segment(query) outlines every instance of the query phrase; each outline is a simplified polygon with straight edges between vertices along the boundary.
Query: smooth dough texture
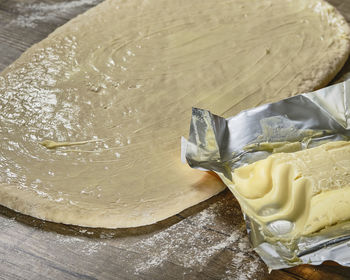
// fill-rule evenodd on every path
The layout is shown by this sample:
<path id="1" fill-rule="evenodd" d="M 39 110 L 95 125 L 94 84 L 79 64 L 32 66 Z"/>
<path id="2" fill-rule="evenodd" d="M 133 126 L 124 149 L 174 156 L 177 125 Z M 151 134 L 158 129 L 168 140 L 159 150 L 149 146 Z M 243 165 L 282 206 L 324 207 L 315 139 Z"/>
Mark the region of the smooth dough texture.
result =
<path id="1" fill-rule="evenodd" d="M 52 221 L 85 226 L 114 228 L 139 226 L 153 223 L 175 214 L 222 191 L 225 186 L 214 176 L 191 169 L 180 161 L 180 136 L 187 136 L 192 106 L 206 108 L 219 115 L 230 116 L 244 109 L 323 86 L 332 79 L 347 59 L 349 48 L 349 27 L 335 9 L 323 1 L 309 0 L 230 0 L 226 1 L 206 0 L 172 0 L 126 1 L 108 0 L 59 28 L 47 38 L 29 49 L 0 75 L 0 204 L 35 217 Z"/>

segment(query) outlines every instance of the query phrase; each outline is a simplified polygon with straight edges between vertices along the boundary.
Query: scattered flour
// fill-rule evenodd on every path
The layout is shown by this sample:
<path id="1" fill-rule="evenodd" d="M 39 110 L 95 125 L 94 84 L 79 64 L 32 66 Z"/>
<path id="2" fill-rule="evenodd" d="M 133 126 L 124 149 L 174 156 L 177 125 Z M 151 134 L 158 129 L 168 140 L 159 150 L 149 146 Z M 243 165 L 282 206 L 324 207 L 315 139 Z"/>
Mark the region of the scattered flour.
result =
<path id="1" fill-rule="evenodd" d="M 9 218 L 1 216 L 0 217 L 0 230 L 5 229 L 12 227 L 16 225 L 16 222 L 14 218 Z"/>
<path id="2" fill-rule="evenodd" d="M 102 250 L 107 244 L 107 243 L 102 240 L 94 240 L 94 241 L 79 237 L 73 237 L 57 235 L 57 239 L 56 240 L 60 245 L 64 245 L 78 251 L 80 255 L 90 256 Z"/>
<path id="3" fill-rule="evenodd" d="M 76 0 L 72 1 L 67 1 L 52 3 L 24 4 L 26 3 L 17 4 L 17 7 L 21 12 L 19 16 L 10 23 L 22 27 L 31 28 L 35 28 L 39 21 L 48 23 L 53 22 L 59 18 L 64 14 L 70 13 L 74 12 L 74 9 L 82 6 L 89 5 L 95 5 L 102 1 L 100 0 Z"/>
<path id="4" fill-rule="evenodd" d="M 57 243 L 62 247 L 86 258 L 93 258 L 95 254 L 104 251 L 103 255 L 119 256 L 119 260 L 123 260 L 134 269 L 128 272 L 134 275 L 151 274 L 153 269 L 167 271 L 167 266 L 177 267 L 183 274 L 183 278 L 189 277 L 194 272 L 196 276 L 205 274 L 210 270 L 210 266 L 219 263 L 222 268 L 220 279 L 250 280 L 259 278 L 259 273 L 264 270 L 262 262 L 250 247 L 244 225 L 242 221 L 240 209 L 237 205 L 228 204 L 228 201 L 220 200 L 202 211 L 156 233 L 150 233 L 144 236 L 130 237 L 125 238 L 114 235 L 113 231 L 104 231 L 96 238 L 90 238 L 90 229 L 80 229 L 77 236 L 68 236 L 55 234 Z M 95 233 L 91 232 L 91 236 Z"/>
<path id="5" fill-rule="evenodd" d="M 242 221 L 240 217 L 241 213 L 238 207 L 236 209 L 228 208 L 229 216 L 232 216 L 232 226 L 226 225 L 225 228 L 230 228 L 229 232 L 219 232 L 211 228 L 215 223 L 217 229 L 217 223 L 225 208 L 224 202 L 219 201 L 212 205 L 207 209 L 172 226 L 148 238 L 144 239 L 129 246 L 129 249 L 141 251 L 145 257 L 139 259 L 135 264 L 135 273 L 138 274 L 156 267 L 162 266 L 169 262 L 174 263 L 185 268 L 192 268 L 198 271 L 203 271 L 222 254 L 227 254 L 228 257 L 222 259 L 228 261 L 226 265 L 227 269 L 225 274 L 226 279 L 240 279 L 242 280 L 255 279 L 258 272 L 263 270 L 262 262 L 250 247 L 245 229 L 243 224 L 233 225 L 234 216 L 240 215 L 238 221 Z"/>
<path id="6" fill-rule="evenodd" d="M 134 279 L 142 278 L 142 275 L 158 275 L 161 271 L 163 279 L 174 277 L 174 273 L 179 273 L 178 278 L 207 279 L 207 275 L 215 274 L 218 279 L 226 279 L 243 280 L 260 279 L 266 269 L 263 263 L 250 247 L 239 206 L 230 199 L 224 199 L 220 200 L 198 213 L 188 217 L 169 227 L 164 228 L 160 231 L 139 235 L 118 234 L 118 231 L 108 230 L 95 231 L 91 229 L 76 227 L 68 228 L 69 232 L 62 234 L 54 233 L 50 234 L 46 231 L 35 231 L 45 240 L 44 244 L 48 244 L 52 250 L 59 250 L 65 253 L 56 254 L 64 258 L 77 259 L 84 258 L 86 264 L 93 263 L 97 266 L 105 266 L 108 259 L 118 258 L 118 265 L 125 263 L 126 272 L 133 275 Z M 0 229 L 5 229 L 18 224 L 14 219 L 0 217 Z M 45 226 L 46 222 L 42 222 L 41 226 Z"/>

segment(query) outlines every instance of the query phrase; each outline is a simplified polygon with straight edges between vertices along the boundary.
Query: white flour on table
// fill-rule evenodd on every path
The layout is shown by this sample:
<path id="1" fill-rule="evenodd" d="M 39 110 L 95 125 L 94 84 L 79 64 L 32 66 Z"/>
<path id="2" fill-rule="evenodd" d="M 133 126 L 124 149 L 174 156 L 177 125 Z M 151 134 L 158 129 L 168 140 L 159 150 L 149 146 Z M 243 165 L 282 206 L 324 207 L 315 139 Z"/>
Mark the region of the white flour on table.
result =
<path id="1" fill-rule="evenodd" d="M 129 239 L 114 237 L 113 231 L 101 234 L 100 238 L 92 239 L 81 237 L 64 236 L 57 234 L 57 242 L 61 247 L 66 245 L 67 249 L 71 248 L 78 254 L 87 257 L 92 256 L 102 251 L 106 254 L 111 251 L 118 250 L 118 255 L 127 262 L 129 267 L 133 267 L 133 271 L 128 271 L 135 275 L 143 274 L 168 265 L 176 265 L 184 268 L 183 277 L 189 276 L 194 271 L 199 272 L 203 271 L 213 263 L 217 261 L 225 261 L 225 270 L 222 275 L 222 279 L 237 279 L 242 280 L 257 279 L 258 273 L 264 270 L 262 262 L 250 247 L 244 225 L 240 216 L 242 215 L 237 205 L 230 205 L 225 201 L 218 201 L 199 213 L 189 217 L 155 234 L 150 233 L 144 238 L 140 237 L 135 242 Z M 90 233 L 88 229 L 83 229 L 79 232 L 85 235 Z M 229 216 L 233 219 L 222 219 L 222 216 Z M 220 254 L 225 254 L 225 258 L 220 258 Z M 216 229 L 222 227 L 222 231 Z M 239 220 L 238 224 L 233 222 Z"/>
<path id="2" fill-rule="evenodd" d="M 135 272 L 140 273 L 164 264 L 169 261 L 177 264 L 186 268 L 196 268 L 200 271 L 212 262 L 219 255 L 223 253 L 229 255 L 231 261 L 227 263 L 227 268 L 226 273 L 227 279 L 254 279 L 257 272 L 262 270 L 262 263 L 257 255 L 253 253 L 250 247 L 244 225 L 240 225 L 235 227 L 229 227 L 231 232 L 216 232 L 213 228 L 225 208 L 225 202 L 219 201 L 205 210 L 174 225 L 165 230 L 135 244 L 134 247 L 142 251 L 153 251 L 152 255 L 146 257 L 138 262 L 135 267 Z M 232 214 L 232 221 L 236 215 L 242 215 L 238 207 L 235 209 L 227 208 L 227 214 Z"/>
<path id="3" fill-rule="evenodd" d="M 34 237 L 26 246 L 38 246 L 32 241 L 36 239 L 39 245 L 42 240 L 43 247 L 47 252 L 57 251 L 56 257 L 61 256 L 63 261 L 67 258 L 73 260 L 83 258 L 87 265 L 92 264 L 106 266 L 105 260 L 111 259 L 111 264 L 113 258 L 118 257 L 118 265 L 125 268 L 125 272 L 138 278 L 142 275 L 159 275 L 159 271 L 166 272 L 179 273 L 179 278 L 201 278 L 213 271 L 219 279 L 234 279 L 241 280 L 260 279 L 266 270 L 263 263 L 250 247 L 247 236 L 246 230 L 238 204 L 232 202 L 233 197 L 221 199 L 204 210 L 159 231 L 140 235 L 121 234 L 113 230 L 105 230 L 95 231 L 89 228 L 69 227 L 63 226 L 62 230 L 67 234 L 60 234 L 53 230 L 39 230 L 49 225 L 45 222 L 28 217 L 29 221 L 33 220 L 34 229 L 16 221 L 17 217 L 11 218 L 0 216 L 0 227 L 3 235 L 8 237 L 7 230 L 11 233 L 13 226 L 19 231 Z M 55 229 L 60 230 L 60 226 L 54 223 Z M 19 220 L 23 217 L 18 213 Z M 165 273 L 164 278 L 168 277 Z"/>
<path id="4" fill-rule="evenodd" d="M 21 14 L 9 24 L 15 25 L 26 28 L 35 28 L 38 22 L 44 22 L 49 23 L 54 22 L 63 15 L 73 13 L 76 8 L 87 5 L 95 5 L 102 1 L 100 0 L 76 0 L 72 1 L 68 1 L 52 3 L 40 3 L 30 4 L 22 3 L 15 5 Z"/>

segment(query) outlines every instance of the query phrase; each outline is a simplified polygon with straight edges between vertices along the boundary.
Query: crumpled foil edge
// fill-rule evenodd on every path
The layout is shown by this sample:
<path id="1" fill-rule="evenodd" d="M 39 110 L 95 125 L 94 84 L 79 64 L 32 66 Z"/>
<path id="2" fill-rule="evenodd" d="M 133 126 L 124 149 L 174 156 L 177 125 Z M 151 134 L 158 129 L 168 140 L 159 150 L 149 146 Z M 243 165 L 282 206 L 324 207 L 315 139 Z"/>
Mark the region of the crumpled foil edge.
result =
<path id="1" fill-rule="evenodd" d="M 350 79 L 341 83 L 309 93 L 302 94 L 285 99 L 278 102 L 267 104 L 251 109 L 243 111 L 233 117 L 225 118 L 216 115 L 207 110 L 193 108 L 189 136 L 188 140 L 181 138 L 181 159 L 193 168 L 208 171 L 215 171 L 235 195 L 234 189 L 230 186 L 232 170 L 239 167 L 265 158 L 270 155 L 273 151 L 253 150 L 247 151 L 246 146 L 263 142 L 276 143 L 282 141 L 303 143 L 300 149 L 307 149 L 329 141 L 350 140 Z M 277 243 L 270 243 L 265 240 L 259 229 L 259 225 L 244 213 L 248 235 L 252 246 L 271 270 L 285 268 L 301 264 L 312 264 L 317 265 L 327 260 L 335 261 L 344 266 L 350 266 L 350 222 L 345 222 L 341 224 L 327 228 L 310 236 L 301 237 L 292 249 Z"/>

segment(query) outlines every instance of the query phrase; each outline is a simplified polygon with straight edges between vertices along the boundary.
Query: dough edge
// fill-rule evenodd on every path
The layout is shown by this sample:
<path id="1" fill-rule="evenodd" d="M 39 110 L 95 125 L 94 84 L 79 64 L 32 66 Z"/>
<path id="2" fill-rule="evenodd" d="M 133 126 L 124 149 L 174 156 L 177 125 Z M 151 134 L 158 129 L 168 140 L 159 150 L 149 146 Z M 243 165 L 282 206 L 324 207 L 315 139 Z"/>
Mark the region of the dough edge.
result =
<path id="1" fill-rule="evenodd" d="M 37 218 L 52 222 L 76 225 L 95 228 L 126 228 L 143 226 L 152 224 L 170 217 L 188 208 L 206 200 L 224 190 L 225 186 L 216 177 L 212 176 L 212 178 L 206 181 L 207 191 L 190 191 L 188 195 L 181 198 L 177 206 L 170 209 L 165 207 L 156 212 L 158 215 L 135 220 L 117 213 L 111 209 L 95 209 L 80 207 L 73 205 L 65 205 L 63 209 L 61 205 L 54 201 L 40 197 L 33 193 L 20 190 L 18 186 L 4 185 L 0 187 L 0 204 L 17 212 Z M 335 10 L 333 15 L 347 37 L 342 40 L 337 49 L 337 54 L 330 58 L 327 54 L 326 59 L 319 64 L 317 68 L 307 69 L 300 73 L 303 78 L 294 92 L 290 93 L 290 95 L 312 91 L 326 86 L 336 75 L 344 65 L 349 56 L 350 50 L 350 27 L 338 10 L 328 3 L 322 0 L 323 4 Z M 88 17 L 103 7 L 107 0 L 72 19 L 52 32 L 48 37 L 30 47 L 15 61 L 3 70 L 0 75 L 9 71 L 18 64 L 26 57 L 31 55 L 37 48 L 46 43 L 47 39 L 64 32 L 74 21 L 77 21 L 84 17 Z M 199 181 L 201 181 L 201 175 L 198 175 Z M 310 2 L 316 2 L 316 0 L 310 0 Z M 303 74 L 308 71 L 308 75 Z"/>

